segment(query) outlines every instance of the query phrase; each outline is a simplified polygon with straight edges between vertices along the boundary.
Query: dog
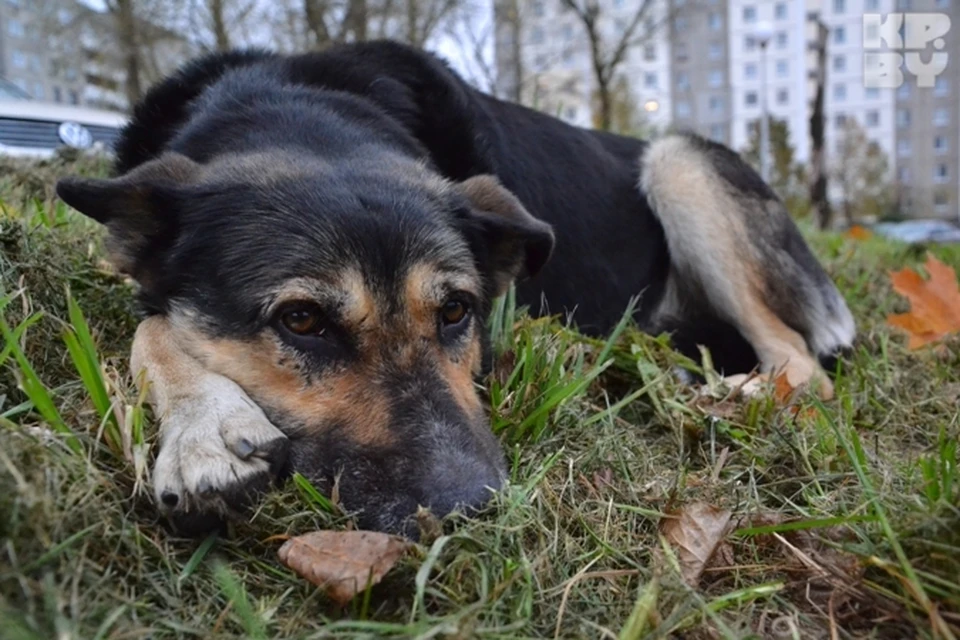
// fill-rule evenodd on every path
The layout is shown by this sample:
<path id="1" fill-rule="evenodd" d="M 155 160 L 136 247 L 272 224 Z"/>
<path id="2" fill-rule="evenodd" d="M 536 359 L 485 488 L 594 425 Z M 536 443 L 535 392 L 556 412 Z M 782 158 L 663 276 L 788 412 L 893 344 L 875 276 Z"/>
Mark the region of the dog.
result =
<path id="1" fill-rule="evenodd" d="M 436 56 L 397 43 L 384 41 L 343 45 L 298 56 L 249 51 L 214 54 L 194 61 L 148 91 L 117 144 L 116 178 L 66 178 L 57 183 L 60 199 L 106 227 L 112 262 L 136 281 L 146 315 L 135 334 L 130 361 L 160 421 L 159 450 L 152 473 L 158 505 L 182 531 L 205 531 L 293 469 L 329 490 L 336 485 L 342 503 L 363 528 L 417 535 L 411 517 L 421 505 L 438 514 L 480 508 L 507 477 L 504 456 L 490 428 L 478 385 L 491 365 L 485 323 L 493 301 L 515 283 L 518 301 L 536 314 L 562 314 L 587 334 L 602 335 L 616 325 L 635 296 L 634 321 L 648 333 L 670 332 L 677 349 L 697 357 L 699 344 L 710 348 L 715 366 L 726 375 L 785 374 L 792 386 L 812 385 L 826 398 L 833 390 L 821 364 L 851 347 L 856 328 L 844 300 L 811 252 L 778 197 L 734 151 L 691 134 L 673 134 L 648 142 L 578 127 L 473 89 Z"/>

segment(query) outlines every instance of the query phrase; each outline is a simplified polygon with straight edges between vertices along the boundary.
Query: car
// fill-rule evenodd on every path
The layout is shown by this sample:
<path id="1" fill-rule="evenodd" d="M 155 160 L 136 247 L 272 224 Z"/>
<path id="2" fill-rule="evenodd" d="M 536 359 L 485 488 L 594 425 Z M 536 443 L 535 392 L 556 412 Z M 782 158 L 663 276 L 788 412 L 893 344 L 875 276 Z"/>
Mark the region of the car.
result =
<path id="1" fill-rule="evenodd" d="M 127 121 L 127 116 L 116 112 L 77 106 L 43 102 L 34 100 L 14 84 L 0 78 L 0 155 L 40 159 L 52 157 L 63 146 L 85 151 L 101 151 L 110 153 L 119 136 L 120 131 Z"/>
<path id="2" fill-rule="evenodd" d="M 928 243 L 960 243 L 960 228 L 946 220 L 913 220 L 898 222 L 879 223 L 873 226 L 873 231 L 882 236 L 911 244 Z"/>

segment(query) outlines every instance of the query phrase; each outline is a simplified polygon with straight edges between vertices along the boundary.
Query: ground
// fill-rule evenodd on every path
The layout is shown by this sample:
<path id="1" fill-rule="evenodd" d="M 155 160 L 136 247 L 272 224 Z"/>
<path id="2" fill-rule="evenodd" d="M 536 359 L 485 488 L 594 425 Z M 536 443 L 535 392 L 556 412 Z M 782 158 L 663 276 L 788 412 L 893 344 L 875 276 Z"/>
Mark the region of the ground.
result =
<path id="1" fill-rule="evenodd" d="M 809 240 L 851 305 L 860 327 L 859 343 L 838 374 L 836 399 L 824 404 L 804 394 L 786 405 L 771 395 L 748 401 L 736 399 L 715 383 L 695 388 L 678 383 L 672 370 L 683 363 L 662 338 L 644 337 L 626 326 L 611 343 L 592 342 L 549 321 L 531 321 L 505 301 L 492 323 L 501 358 L 488 383 L 493 422 L 512 460 L 511 485 L 480 518 L 452 520 L 433 532 L 378 585 L 342 610 L 277 561 L 282 536 L 349 526 L 349 519 L 303 484 L 288 483 L 225 536 L 196 540 L 175 538 L 157 517 L 148 485 L 155 436 L 149 413 L 128 376 L 126 358 L 136 321 L 131 286 L 102 263 L 100 230 L 53 200 L 53 180 L 69 172 L 101 173 L 101 163 L 58 161 L 35 167 L 0 166 L 0 292 L 5 346 L 0 356 L 0 636 L 7 638 L 427 637 L 726 638 L 954 637 L 960 634 L 960 478 L 956 466 L 960 416 L 960 341 L 912 353 L 884 317 L 906 307 L 890 288 L 887 270 L 923 263 L 926 248 L 808 232 Z M 681 536 L 696 542 L 710 536 L 687 521 L 696 514 L 727 514 L 731 522 L 701 576 L 691 575 Z M 949 265 L 960 268 L 960 249 L 930 248 Z"/>

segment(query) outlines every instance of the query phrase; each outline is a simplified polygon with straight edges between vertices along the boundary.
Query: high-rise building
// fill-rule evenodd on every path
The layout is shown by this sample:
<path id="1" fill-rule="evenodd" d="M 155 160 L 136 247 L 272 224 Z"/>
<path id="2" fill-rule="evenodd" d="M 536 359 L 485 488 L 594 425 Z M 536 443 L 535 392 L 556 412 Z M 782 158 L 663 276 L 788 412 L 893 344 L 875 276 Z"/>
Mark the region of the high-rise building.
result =
<path id="1" fill-rule="evenodd" d="M 810 156 L 809 122 L 815 95 L 817 67 L 814 38 L 820 23 L 827 28 L 824 107 L 827 165 L 839 162 L 838 151 L 848 121 L 853 120 L 887 156 L 890 184 L 896 184 L 902 213 L 910 217 L 960 218 L 960 0 L 647 0 L 647 29 L 641 29 L 618 72 L 627 81 L 638 112 L 653 127 L 692 130 L 742 151 L 747 147 L 763 111 L 764 97 L 770 117 L 787 121 L 796 161 L 807 162 Z M 496 49 L 499 92 L 582 126 L 592 125 L 596 91 L 589 42 L 582 24 L 559 0 L 495 0 Z M 945 13 L 956 27 L 944 37 L 940 50 L 931 45 L 920 53 L 925 61 L 933 51 L 944 51 L 951 60 L 932 88 L 917 87 L 917 77 L 904 68 L 902 87 L 871 87 L 864 74 L 865 34 L 865 14 L 879 14 L 886 21 L 895 12 Z M 598 0 L 599 24 L 605 51 L 609 51 L 624 26 L 636 13 L 641 0 Z M 843 197 L 835 181 L 829 196 L 837 201 Z M 768 38 L 762 47 L 758 35 Z"/>

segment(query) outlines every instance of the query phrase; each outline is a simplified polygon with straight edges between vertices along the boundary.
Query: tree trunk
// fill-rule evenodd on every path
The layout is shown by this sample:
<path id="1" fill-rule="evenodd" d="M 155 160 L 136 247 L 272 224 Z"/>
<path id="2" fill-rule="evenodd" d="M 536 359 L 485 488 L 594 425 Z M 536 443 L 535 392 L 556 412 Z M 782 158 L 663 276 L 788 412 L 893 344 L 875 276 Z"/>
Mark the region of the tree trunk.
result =
<path id="1" fill-rule="evenodd" d="M 208 6 L 211 16 L 212 27 L 215 37 L 216 51 L 226 51 L 230 49 L 231 45 L 228 31 L 225 20 L 224 9 L 224 4 L 225 0 L 209 0 Z"/>
<path id="2" fill-rule="evenodd" d="M 815 211 L 820 228 L 825 229 L 831 225 L 833 216 L 827 193 L 827 178 L 826 155 L 824 147 L 824 97 L 826 69 L 826 46 L 829 30 L 821 21 L 818 26 L 817 51 L 817 84 L 814 104 L 809 123 L 811 139 L 810 182 L 809 194 L 811 207 Z"/>
<path id="3" fill-rule="evenodd" d="M 304 0 L 304 16 L 307 27 L 313 35 L 315 48 L 322 48 L 328 45 L 331 39 L 330 34 L 325 21 L 326 16 L 325 3 L 320 0 Z"/>
<path id="4" fill-rule="evenodd" d="M 597 77 L 598 87 L 598 96 L 600 111 L 598 125 L 601 130 L 608 131 L 612 129 L 613 109 L 613 97 L 611 94 L 610 82 Z"/>
<path id="5" fill-rule="evenodd" d="M 134 0 L 117 0 L 115 6 L 114 17 L 118 31 L 118 37 L 124 69 L 126 76 L 124 85 L 127 100 L 131 109 L 142 98 L 141 77 L 141 60 L 137 29 L 137 23 L 133 4 Z"/>
<path id="6" fill-rule="evenodd" d="M 351 0 L 348 11 L 348 16 L 349 20 L 348 25 L 354 36 L 355 41 L 366 41 L 368 38 L 368 8 L 366 0 Z"/>

